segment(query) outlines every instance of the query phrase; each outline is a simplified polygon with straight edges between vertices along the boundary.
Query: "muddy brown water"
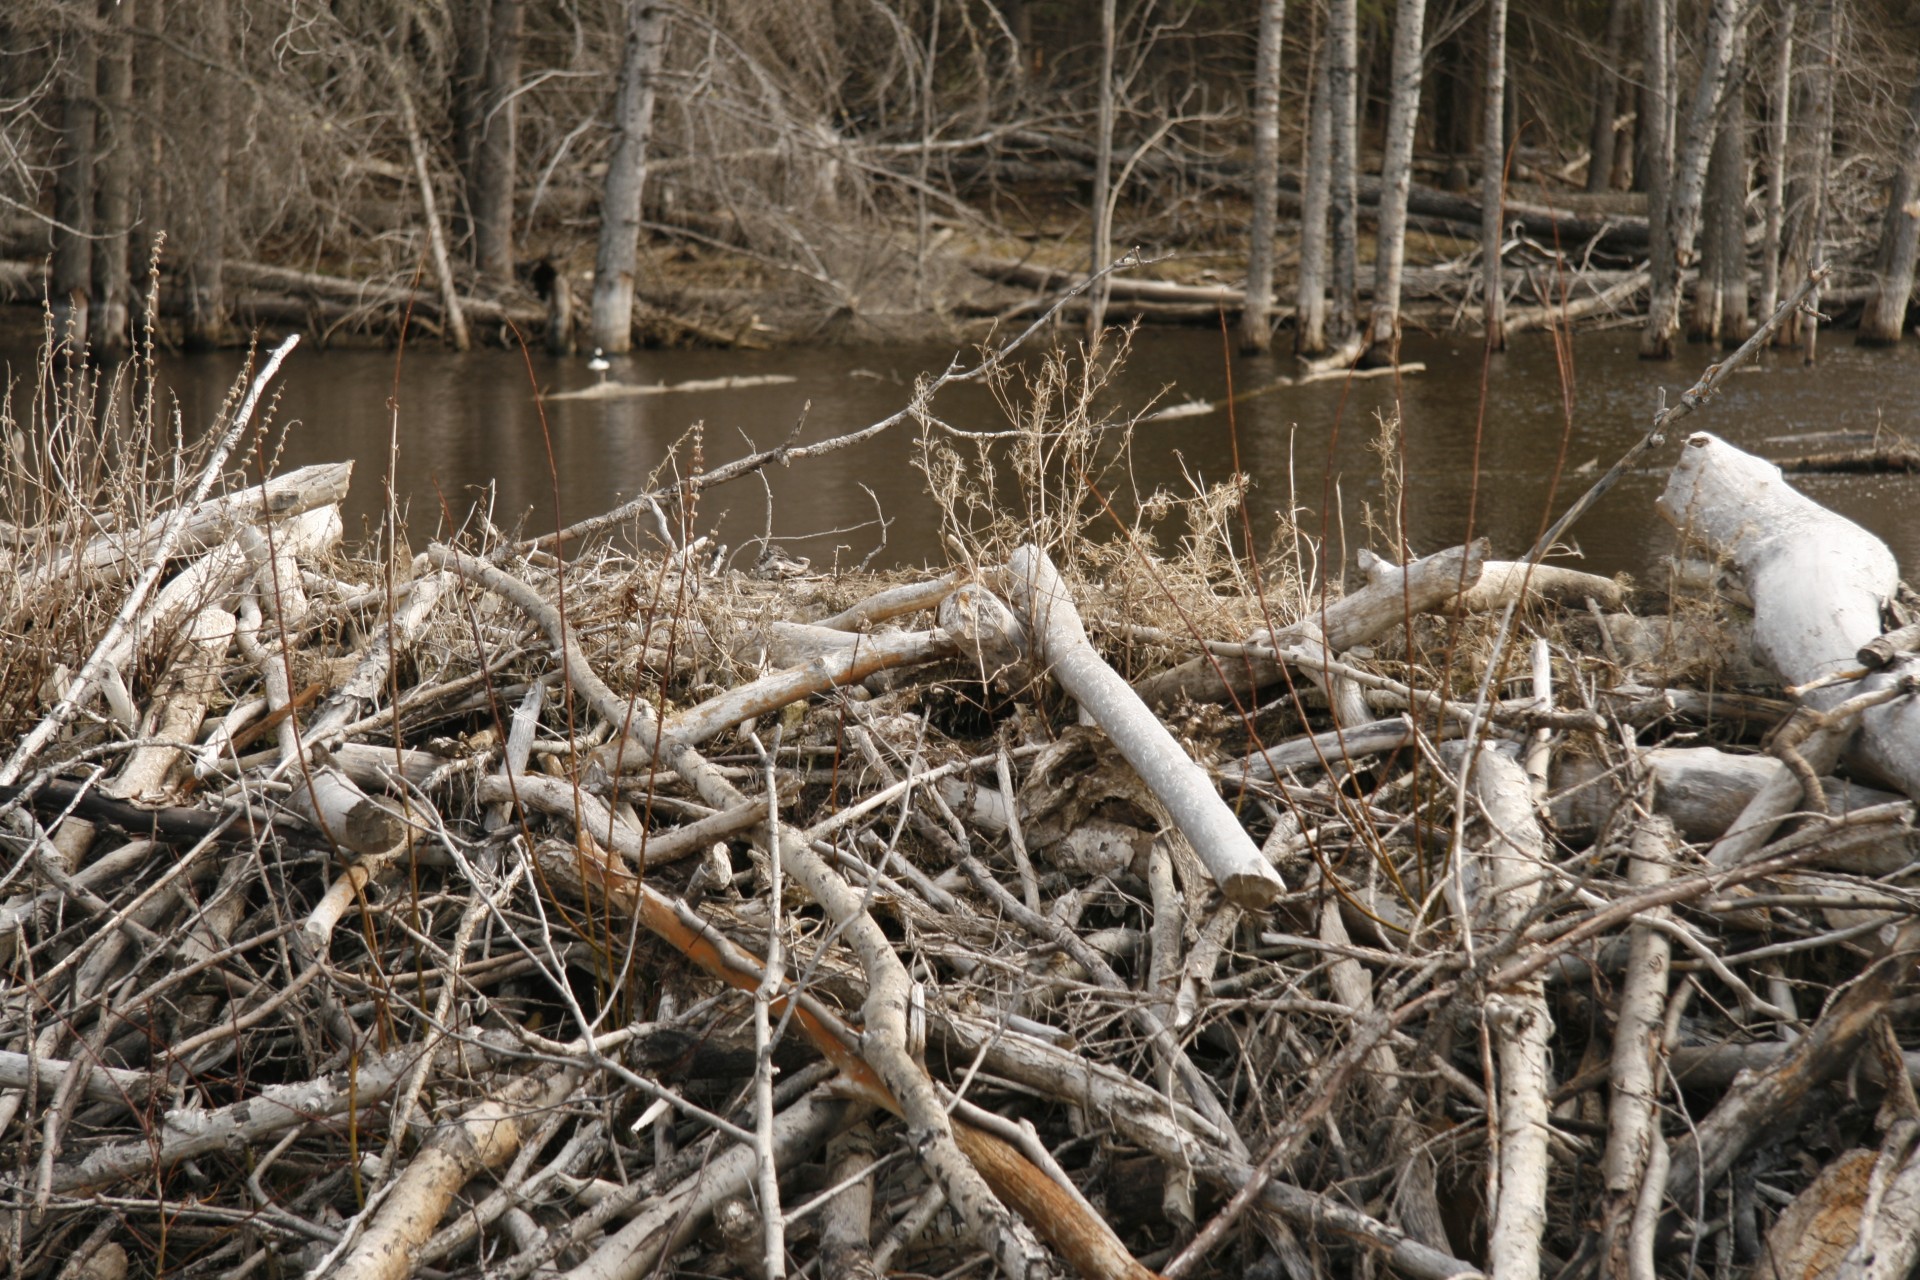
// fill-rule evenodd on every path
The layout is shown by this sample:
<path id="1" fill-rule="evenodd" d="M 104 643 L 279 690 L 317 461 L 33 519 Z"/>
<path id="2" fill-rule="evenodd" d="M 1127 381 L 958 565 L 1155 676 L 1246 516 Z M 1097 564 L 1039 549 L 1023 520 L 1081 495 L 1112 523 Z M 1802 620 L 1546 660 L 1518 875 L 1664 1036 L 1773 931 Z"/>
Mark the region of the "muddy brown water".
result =
<path id="1" fill-rule="evenodd" d="M 1573 341 L 1569 413 L 1551 343 L 1526 334 L 1488 364 L 1482 410 L 1482 350 L 1474 338 L 1410 338 L 1404 355 L 1428 367 L 1399 381 L 1328 382 L 1274 391 L 1225 412 L 1143 421 L 1136 426 L 1130 486 L 1140 492 L 1227 477 L 1236 441 L 1262 540 L 1286 507 L 1336 554 L 1368 543 L 1361 508 L 1383 503 L 1374 418 L 1398 407 L 1405 425 L 1406 536 L 1418 553 L 1461 541 L 1471 524 L 1502 555 L 1516 554 L 1643 431 L 1662 387 L 1674 399 L 1710 361 L 1707 348 L 1689 347 L 1671 365 L 1640 362 L 1632 330 L 1583 335 Z M 613 359 L 610 379 L 647 384 L 735 378 L 791 378 L 771 384 L 614 400 L 545 400 L 546 437 L 532 383 L 549 392 L 584 388 L 599 380 L 584 361 L 520 355 L 409 350 L 399 370 L 397 461 L 393 476 L 416 546 L 442 525 L 442 503 L 460 519 L 476 500 L 490 500 L 497 523 L 543 532 L 561 522 L 599 513 L 634 495 L 693 423 L 702 423 L 708 466 L 781 441 L 804 415 L 803 443 L 866 426 L 905 405 L 917 376 L 946 367 L 953 348 L 802 348 L 767 352 L 647 351 Z M 890 522 L 875 564 L 943 563 L 937 511 L 927 494 L 915 429 L 904 423 L 871 442 L 707 492 L 698 526 L 736 549 L 754 541 L 770 520 L 777 543 L 820 567 L 857 563 L 880 543 L 876 509 Z M 1812 369 L 1790 355 L 1770 355 L 1686 423 L 1760 452 L 1791 452 L 1782 436 L 1883 425 L 1920 438 L 1920 347 L 1868 352 L 1835 333 Z M 281 466 L 346 458 L 357 460 L 349 533 L 377 522 L 388 455 L 396 360 L 391 353 L 297 350 L 281 377 L 282 420 L 289 426 Z M 1172 329 L 1141 331 L 1105 400 L 1124 411 L 1222 398 L 1229 364 L 1217 332 Z M 1572 535 L 1591 570 L 1644 572 L 1672 543 L 1652 504 L 1680 442 L 1672 440 L 1586 517 Z M 1920 560 L 1920 476 L 1796 476 L 1800 488 L 1886 539 L 1910 575 Z M 207 423 L 242 364 L 239 353 L 164 357 L 164 375 L 187 425 Z M 1004 429 L 1006 413 L 978 386 L 949 389 L 934 406 L 942 420 L 966 431 Z M 1294 370 L 1290 357 L 1231 359 L 1233 384 L 1244 392 Z M 0 350 L 11 378 L 30 366 L 30 350 Z"/>

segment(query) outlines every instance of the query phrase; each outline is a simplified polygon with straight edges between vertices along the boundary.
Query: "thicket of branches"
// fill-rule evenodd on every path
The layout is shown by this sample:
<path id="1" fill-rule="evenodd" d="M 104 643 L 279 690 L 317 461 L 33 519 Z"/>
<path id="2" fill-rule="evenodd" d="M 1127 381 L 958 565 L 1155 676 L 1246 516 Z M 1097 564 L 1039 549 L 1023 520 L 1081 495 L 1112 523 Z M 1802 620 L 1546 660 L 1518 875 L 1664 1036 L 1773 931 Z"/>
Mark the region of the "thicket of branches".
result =
<path id="1" fill-rule="evenodd" d="M 1341 129 L 1315 158 L 1314 102 L 1352 95 L 1360 238 L 1373 233 L 1377 195 L 1412 177 L 1414 224 L 1476 240 L 1485 221 L 1513 278 L 1520 253 L 1479 194 L 1493 156 L 1513 200 L 1615 218 L 1613 240 L 1651 205 L 1666 232 L 1613 248 L 1612 266 L 1649 268 L 1656 312 L 1698 266 L 1710 296 L 1689 311 L 1695 331 L 1737 338 L 1767 306 L 1768 284 L 1835 250 L 1879 286 L 1878 313 L 1899 310 L 1912 276 L 1912 220 L 1883 219 L 1911 202 L 1920 134 L 1910 120 L 1917 23 L 1885 0 L 1599 0 L 1508 8 L 1478 0 L 1231 4 L 1153 0 L 1085 6 L 1024 0 L 538 1 L 240 0 L 23 0 L 0 14 L 0 199 L 5 202 L 6 283 L 20 296 L 85 301 L 96 348 L 118 349 L 131 332 L 125 298 L 162 232 L 167 313 L 190 343 L 221 343 L 261 321 L 334 333 L 391 328 L 406 297 L 425 299 L 415 318 L 464 342 L 465 322 L 568 323 L 535 299 L 585 290 L 612 204 L 622 73 L 640 89 L 638 321 L 668 313 L 696 338 L 737 340 L 762 316 L 863 336 L 898 330 L 897 317 L 979 310 L 981 258 L 1079 269 L 1126 245 L 1202 252 L 1237 288 L 1251 219 L 1269 251 L 1253 273 L 1308 269 L 1313 299 L 1283 282 L 1271 318 L 1327 307 L 1330 331 L 1303 315 L 1301 347 L 1311 353 L 1349 337 L 1368 289 L 1344 214 Z M 1260 74 L 1274 76 L 1272 153 L 1255 146 Z M 1370 296 L 1398 320 L 1398 271 L 1380 270 Z M 1396 73 L 1396 33 L 1419 31 L 1417 75 Z M 630 63 L 627 34 L 643 27 L 660 41 L 657 62 Z M 1406 210 L 1380 205 L 1381 246 L 1401 244 Z M 1395 118 L 1412 121 L 1410 161 L 1396 159 Z M 1903 316 L 1869 312 L 1874 334 L 1897 338 Z M 1246 340 L 1261 346 L 1269 304 L 1257 301 Z M 1279 36 L 1276 58 L 1257 57 L 1262 29 Z M 1333 36 L 1351 25 L 1350 75 Z"/>

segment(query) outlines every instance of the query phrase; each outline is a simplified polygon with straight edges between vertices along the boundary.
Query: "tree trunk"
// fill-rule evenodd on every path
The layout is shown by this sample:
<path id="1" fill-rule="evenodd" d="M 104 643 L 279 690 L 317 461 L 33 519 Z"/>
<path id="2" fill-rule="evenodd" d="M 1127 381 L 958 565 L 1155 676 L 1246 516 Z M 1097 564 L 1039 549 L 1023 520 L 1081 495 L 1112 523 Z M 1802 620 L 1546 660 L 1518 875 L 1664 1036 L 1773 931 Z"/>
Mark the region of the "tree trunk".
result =
<path id="1" fill-rule="evenodd" d="M 480 96 L 483 105 L 476 151 L 472 211 L 476 262 L 482 282 L 497 292 L 512 286 L 514 267 L 513 217 L 516 170 L 517 98 L 524 21 L 523 0 L 492 0 L 486 40 L 484 89 Z"/>
<path id="2" fill-rule="evenodd" d="M 87 340 L 91 281 L 94 174 L 97 120 L 96 84 L 97 46 L 91 35 L 75 31 L 64 40 L 66 69 L 58 82 L 61 96 L 60 157 L 55 181 L 51 287 L 54 325 L 57 338 L 71 337 L 77 347 Z"/>
<path id="3" fill-rule="evenodd" d="M 1656 321 L 1670 310 L 1677 272 L 1671 215 L 1671 138 L 1667 130 L 1672 77 L 1668 60 L 1667 26 L 1673 16 L 1673 0 L 1645 0 L 1643 21 L 1645 40 L 1642 113 L 1650 240 L 1650 315 L 1640 348 L 1642 358 L 1670 358 L 1672 351 Z"/>
<path id="4" fill-rule="evenodd" d="M 1590 126 L 1590 155 L 1586 187 L 1588 192 L 1602 192 L 1611 189 L 1617 138 L 1615 123 L 1618 108 L 1619 67 L 1623 55 L 1627 23 L 1631 0 L 1611 0 L 1603 55 L 1596 64 L 1592 94 L 1592 118 Z"/>
<path id="5" fill-rule="evenodd" d="M 1104 272 L 1109 264 L 1111 228 L 1111 205 L 1110 186 L 1115 115 L 1114 78 L 1117 30 L 1116 0 L 1103 0 L 1101 11 L 1101 67 L 1099 88 L 1095 171 L 1092 196 L 1092 246 L 1090 274 L 1094 279 L 1090 292 L 1086 326 L 1089 339 L 1096 340 L 1103 329 L 1109 294 Z"/>
<path id="6" fill-rule="evenodd" d="M 1736 92 L 1728 98 L 1717 132 L 1708 171 L 1700 276 L 1696 284 L 1691 336 L 1700 341 L 1739 343 L 1751 332 L 1748 320 L 1747 257 L 1745 244 L 1747 180 L 1746 114 L 1744 96 Z"/>
<path id="7" fill-rule="evenodd" d="M 98 165 L 92 269 L 93 303 L 91 318 L 92 344 L 98 354 L 114 357 L 126 352 L 130 338 L 129 316 L 131 231 L 131 194 L 135 139 L 132 105 L 133 74 L 131 33 L 138 0 L 102 0 L 101 16 L 113 31 L 104 48 L 99 79 L 102 103 L 106 110 L 106 142 Z"/>
<path id="8" fill-rule="evenodd" d="M 1274 263 L 1274 241 L 1278 213 L 1279 109 L 1282 35 L 1285 16 L 1285 0 L 1261 0 L 1253 98 L 1252 205 L 1246 304 L 1242 313 L 1240 341 L 1243 351 L 1264 353 L 1270 350 Z"/>
<path id="9" fill-rule="evenodd" d="M 1400 287 L 1405 257 L 1405 234 L 1414 134 L 1418 121 L 1425 0 L 1398 0 L 1392 49 L 1390 92 L 1382 165 L 1373 308 L 1369 328 L 1368 344 L 1372 358 L 1389 363 L 1398 363 Z"/>
<path id="10" fill-rule="evenodd" d="M 1920 246 L 1920 211 L 1915 206 L 1920 190 L 1920 79 L 1916 79 L 1908 101 L 1906 122 L 1898 160 L 1888 182 L 1888 202 L 1875 264 L 1875 286 L 1867 301 L 1857 339 L 1863 345 L 1893 345 L 1901 339 L 1914 284 L 1917 252 Z"/>
<path id="11" fill-rule="evenodd" d="M 480 184 L 480 150 L 487 113 L 486 92 L 488 37 L 494 0 L 449 0 L 448 8 L 454 43 L 453 64 L 449 79 L 449 113 L 452 125 L 454 156 L 465 196 L 449 213 L 449 219 L 461 235 L 473 235 Z"/>
<path id="12" fill-rule="evenodd" d="M 1684 141 L 1671 181 L 1670 194 L 1668 252 L 1654 263 L 1648 323 L 1641 342 L 1642 358 L 1671 359 L 1680 321 L 1679 271 L 1695 259 L 1694 241 L 1699 229 L 1706 173 L 1715 143 L 1717 119 L 1723 104 L 1727 82 L 1736 61 L 1736 43 L 1747 0 L 1715 0 L 1708 16 L 1708 30 Z M 1665 71 L 1670 94 L 1673 86 L 1674 70 L 1670 64 Z"/>
<path id="13" fill-rule="evenodd" d="M 1778 306 L 1786 176 L 1788 167 L 1793 29 L 1798 0 L 1787 0 L 1776 22 L 1776 53 L 1767 136 L 1768 183 L 1765 198 L 1763 239 L 1761 249 L 1761 292 L 1757 310 L 1760 317 L 1770 317 Z"/>
<path id="14" fill-rule="evenodd" d="M 1327 45 L 1330 124 L 1330 242 L 1332 262 L 1331 337 L 1342 342 L 1355 330 L 1357 275 L 1357 129 L 1356 112 L 1357 0 L 1330 0 Z"/>
<path id="15" fill-rule="evenodd" d="M 233 85 L 233 35 L 228 0 L 211 0 L 197 9 L 202 23 L 201 46 L 207 64 L 194 70 L 205 120 L 199 132 L 204 152 L 196 158 L 203 166 L 194 183 L 199 194 L 192 222 L 192 233 L 183 243 L 182 262 L 189 292 L 185 340 L 190 349 L 210 349 L 220 346 L 228 329 L 227 301 L 221 273 L 227 231 Z"/>
<path id="16" fill-rule="evenodd" d="M 641 216 L 641 196 L 666 16 L 664 7 L 654 0 L 626 0 L 626 34 L 620 82 L 615 101 L 615 138 L 606 178 L 591 311 L 594 344 L 609 352 L 626 352 L 632 347 L 634 280 Z"/>
<path id="17" fill-rule="evenodd" d="M 1295 347 L 1296 353 L 1313 357 L 1327 350 L 1326 280 L 1328 215 L 1331 192 L 1330 158 L 1331 126 L 1328 53 L 1317 31 L 1312 32 L 1308 44 L 1312 68 L 1307 78 L 1311 93 L 1303 170 L 1301 228 L 1297 285 Z M 1312 13 L 1317 27 L 1317 5 Z"/>
<path id="18" fill-rule="evenodd" d="M 1502 210 L 1504 192 L 1507 0 L 1486 0 L 1487 37 L 1482 150 L 1482 245 L 1485 337 L 1490 351 L 1505 349 L 1505 301 L 1502 262 L 1503 223 Z"/>
<path id="19" fill-rule="evenodd" d="M 1820 0 L 1812 6 L 1808 38 L 1799 42 L 1801 62 L 1797 88 L 1799 99 L 1794 105 L 1794 144 L 1789 147 L 1789 173 L 1781 273 L 1782 291 L 1797 285 L 1824 256 L 1827 188 L 1832 146 L 1832 71 L 1835 40 L 1834 0 Z M 1816 358 L 1817 322 L 1811 313 L 1818 305 L 1818 290 L 1807 307 L 1789 317 L 1779 330 L 1775 345 L 1786 347 L 1801 346 L 1808 364 Z"/>

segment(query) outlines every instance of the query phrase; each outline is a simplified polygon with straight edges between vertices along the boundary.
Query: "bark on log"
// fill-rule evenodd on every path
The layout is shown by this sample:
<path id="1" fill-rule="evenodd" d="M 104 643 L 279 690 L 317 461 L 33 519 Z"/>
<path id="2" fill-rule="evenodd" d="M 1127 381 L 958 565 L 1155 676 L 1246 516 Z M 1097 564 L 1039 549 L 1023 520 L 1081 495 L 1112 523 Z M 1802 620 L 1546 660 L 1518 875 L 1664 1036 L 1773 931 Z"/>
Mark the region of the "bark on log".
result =
<path id="1" fill-rule="evenodd" d="M 1332 652 L 1339 653 L 1367 642 L 1400 624 L 1411 614 L 1431 610 L 1478 582 L 1485 562 L 1487 542 L 1478 539 L 1472 546 L 1447 550 L 1414 562 L 1411 566 L 1384 570 L 1366 587 L 1323 606 L 1310 615 Z M 1250 654 L 1235 660 L 1198 657 L 1139 683 L 1135 690 L 1148 705 L 1161 706 L 1183 696 L 1197 702 L 1245 699 L 1285 678 L 1278 663 L 1270 658 Z"/>
<path id="2" fill-rule="evenodd" d="M 126 1178 L 147 1176 L 199 1155 L 243 1147 L 263 1137 L 321 1119 L 378 1106 L 417 1066 L 421 1051 L 410 1046 L 315 1080 L 266 1087 L 243 1101 L 210 1111 L 193 1102 L 176 1107 L 158 1119 L 151 1136 L 97 1148 L 76 1164 L 59 1166 L 51 1183 L 56 1193 L 74 1193 L 110 1186 Z M 456 1046 L 446 1041 L 437 1053 L 458 1058 L 467 1069 L 478 1069 L 493 1057 L 498 1048 L 484 1040 L 468 1040 Z M 0 1188 L 10 1188 L 10 1178 Z"/>
<path id="3" fill-rule="evenodd" d="M 1892 1000 L 1910 984 L 1916 950 L 1920 948 L 1920 922 L 1909 921 L 1900 927 L 1889 946 L 1861 976 L 1849 984 L 1775 1068 L 1737 1080 L 1735 1086 L 1674 1153 L 1667 1192 L 1676 1205 L 1691 1205 L 1696 1189 L 1714 1185 L 1744 1150 L 1775 1126 L 1792 1118 L 1813 1088 L 1852 1060 Z"/>
<path id="4" fill-rule="evenodd" d="M 1733 828 L 1751 799 L 1769 780 L 1789 776 L 1790 770 L 1782 761 L 1766 755 L 1736 754 L 1711 747 L 1657 747 L 1637 753 L 1634 767 L 1653 779 L 1652 810 L 1671 821 L 1686 841 L 1714 841 Z M 1564 839 L 1585 840 L 1604 830 L 1626 796 L 1619 780 L 1602 780 L 1603 764 L 1593 759 L 1563 758 L 1555 765 L 1553 811 L 1555 829 Z M 1896 794 L 1830 778 L 1822 778 L 1829 812 L 1835 815 L 1899 799 Z"/>
<path id="5" fill-rule="evenodd" d="M 576 1072 L 561 1069 L 545 1077 L 518 1076 L 462 1115 L 457 1122 L 438 1129 L 432 1141 L 409 1163 L 367 1225 L 366 1230 L 332 1275 L 338 1280 L 402 1280 L 414 1270 L 413 1253 L 431 1236 L 455 1195 L 472 1177 L 509 1159 L 546 1111 L 564 1101 L 579 1081 Z"/>

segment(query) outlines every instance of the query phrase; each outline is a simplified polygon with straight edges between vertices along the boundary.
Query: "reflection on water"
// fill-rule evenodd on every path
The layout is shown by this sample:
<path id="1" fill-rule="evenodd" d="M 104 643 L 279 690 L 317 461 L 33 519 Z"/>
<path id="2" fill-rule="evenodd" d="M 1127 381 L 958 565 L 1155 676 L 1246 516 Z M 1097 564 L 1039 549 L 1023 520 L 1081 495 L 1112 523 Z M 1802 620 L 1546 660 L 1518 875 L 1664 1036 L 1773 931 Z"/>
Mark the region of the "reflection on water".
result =
<path id="1" fill-rule="evenodd" d="M 1374 415 L 1391 413 L 1397 392 L 1406 426 L 1405 533 L 1419 553 L 1460 541 L 1471 523 L 1504 556 L 1524 551 L 1542 526 L 1634 441 L 1653 412 L 1659 387 L 1673 400 L 1710 359 L 1706 348 L 1687 348 L 1673 365 L 1639 362 L 1633 332 L 1581 336 L 1574 342 L 1570 426 L 1551 344 L 1527 334 L 1489 365 L 1482 413 L 1482 350 L 1472 337 L 1409 340 L 1405 355 L 1429 367 L 1405 378 L 1287 388 L 1243 402 L 1236 410 L 1239 462 L 1252 478 L 1257 528 L 1271 530 L 1276 512 L 1294 506 L 1300 525 L 1337 552 L 1367 543 L 1362 511 L 1383 501 Z M 553 472 L 526 360 L 497 350 L 457 355 L 411 349 L 399 371 L 396 491 L 408 508 L 415 543 L 442 526 L 442 501 L 458 520 L 490 491 L 495 523 L 536 533 L 554 527 L 556 472 L 560 521 L 598 514 L 639 491 L 675 442 L 700 423 L 707 467 L 781 441 L 804 419 L 800 442 L 816 442 L 884 418 L 906 404 L 917 376 L 947 366 L 952 350 L 897 347 L 750 352 L 660 351 L 613 359 L 612 379 L 644 383 L 787 375 L 789 383 L 611 401 L 546 401 Z M 941 562 L 937 516 L 918 469 L 914 428 L 904 424 L 870 442 L 707 492 L 699 526 L 738 548 L 771 524 L 777 541 L 821 566 L 859 562 L 880 540 L 875 504 L 889 519 L 882 562 Z M 1686 423 L 1760 451 L 1782 434 L 1885 426 L 1913 432 L 1910 407 L 1920 400 L 1920 351 L 1864 351 L 1829 340 L 1817 368 L 1773 356 Z M 376 519 L 387 462 L 395 372 L 391 353 L 299 350 L 282 373 L 283 420 L 292 420 L 282 466 L 345 458 L 358 460 L 349 530 Z M 1223 398 L 1227 368 L 1219 335 L 1202 329 L 1143 331 L 1107 398 L 1118 409 Z M 1671 440 L 1643 473 L 1627 477 L 1573 532 L 1590 569 L 1642 571 L 1670 540 L 1651 503 L 1679 446 Z M 1230 473 L 1234 442 L 1226 413 L 1142 422 L 1135 435 L 1134 488 L 1188 490 L 1189 476 L 1217 482 Z M 1920 553 L 1920 477 L 1797 477 L 1802 489 L 1886 538 L 1905 566 Z M 166 357 L 164 373 L 188 426 L 207 423 L 242 361 L 238 353 Z M 935 406 L 941 420 L 968 431 L 1005 427 L 1005 414 L 982 387 L 949 389 Z M 533 356 L 530 375 L 546 391 L 582 388 L 597 380 L 582 361 Z M 1233 386 L 1258 388 L 1293 370 L 1291 359 L 1233 357 Z M 31 352 L 0 350 L 17 378 Z M 1557 495 L 1549 492 L 1564 454 Z"/>

